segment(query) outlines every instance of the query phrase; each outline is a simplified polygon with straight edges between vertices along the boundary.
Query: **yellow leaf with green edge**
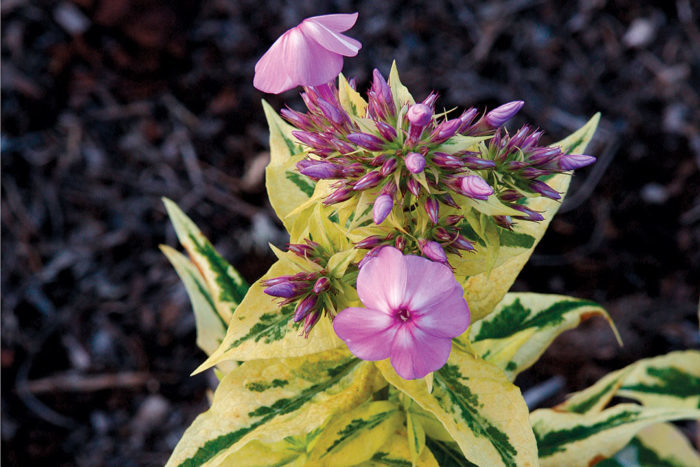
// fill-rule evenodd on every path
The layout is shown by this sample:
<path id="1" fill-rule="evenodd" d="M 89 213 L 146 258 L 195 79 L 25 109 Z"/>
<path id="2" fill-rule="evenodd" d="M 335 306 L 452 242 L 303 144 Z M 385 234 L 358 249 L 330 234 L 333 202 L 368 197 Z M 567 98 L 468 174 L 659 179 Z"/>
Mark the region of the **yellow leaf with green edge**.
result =
<path id="1" fill-rule="evenodd" d="M 625 377 L 616 395 L 638 400 L 642 405 L 653 407 L 700 408 L 700 351 L 694 350 L 673 352 L 662 356 L 642 360 L 633 364 L 633 369 Z"/>
<path id="2" fill-rule="evenodd" d="M 542 354 L 558 335 L 567 330 L 575 328 L 584 320 L 594 316 L 600 316 L 607 320 L 616 336 L 617 332 L 607 312 L 595 302 L 558 295 L 527 293 L 508 293 L 488 316 L 472 325 L 469 330 L 469 336 L 474 348 L 481 357 L 504 370 L 510 379 L 514 380 L 517 374 L 530 367 Z"/>
<path id="3" fill-rule="evenodd" d="M 416 424 L 420 424 L 425 434 L 431 438 L 441 441 L 453 442 L 453 438 L 447 431 L 440 421 L 431 413 L 423 409 L 417 403 L 408 404 L 407 412 Z M 428 389 L 428 393 L 433 392 Z"/>
<path id="4" fill-rule="evenodd" d="M 367 102 L 363 99 L 359 93 L 350 86 L 345 76 L 341 73 L 338 78 L 339 101 L 344 110 L 351 116 L 363 118 L 366 116 Z"/>
<path id="5" fill-rule="evenodd" d="M 610 408 L 593 414 L 580 414 L 554 411 L 550 409 L 540 409 L 532 412 L 530 419 L 537 441 L 541 465 L 545 467 L 550 466 L 588 466 L 612 456 L 625 446 L 643 428 L 661 422 L 700 418 L 700 409 L 686 409 L 645 407 L 633 404 L 620 404 Z"/>
<path id="6" fill-rule="evenodd" d="M 607 374 L 593 385 L 581 391 L 574 393 L 564 402 L 556 406 L 556 410 L 586 414 L 599 412 L 605 408 L 622 384 L 625 376 L 633 369 L 633 365 L 620 370 Z"/>
<path id="7" fill-rule="evenodd" d="M 434 373 L 433 393 L 428 392 L 425 382 L 421 380 L 405 380 L 398 376 L 387 361 L 376 362 L 386 381 L 410 397 L 421 407 L 435 416 L 459 445 L 465 457 L 470 461 L 479 465 L 498 466 L 537 466 L 537 450 L 533 434 L 528 424 L 528 410 L 519 389 L 511 383 L 500 369 L 481 359 L 461 351 L 453 346 L 448 362 L 439 370 Z"/>
<path id="8" fill-rule="evenodd" d="M 175 269 L 178 275 L 184 284 L 194 311 L 197 334 L 197 344 L 207 355 L 211 355 L 218 347 L 225 336 L 227 324 L 217 312 L 212 298 L 203 279 L 198 270 L 189 259 L 169 246 L 161 245 L 160 249 L 166 256 Z"/>
<path id="9" fill-rule="evenodd" d="M 253 284 L 232 319 L 222 344 L 194 373 L 201 372 L 223 361 L 230 360 L 244 361 L 258 359 L 266 359 L 307 355 L 343 346 L 343 342 L 335 335 L 329 319 L 321 318 L 306 339 L 293 326 L 292 320 L 294 305 L 288 305 L 280 308 L 278 300 L 264 293 L 263 280 L 284 275 L 291 275 L 299 270 L 278 260 L 260 280 Z"/>
<path id="10" fill-rule="evenodd" d="M 222 257 L 218 253 L 209 241 L 196 226 L 172 200 L 162 198 L 179 241 L 204 279 L 215 307 L 218 313 L 227 324 L 230 320 L 234 312 L 247 292 L 249 286 L 240 274 Z"/>
<path id="11" fill-rule="evenodd" d="M 602 461 L 595 466 L 600 467 L 644 467 L 648 466 L 661 467 L 700 467 L 700 458 L 697 452 L 683 434 L 673 425 L 669 423 L 660 423 L 644 428 L 633 438 L 629 444 L 611 458 Z"/>
<path id="12" fill-rule="evenodd" d="M 303 357 L 245 362 L 226 376 L 216 390 L 211 408 L 206 412 L 198 416 L 182 437 L 168 462 L 169 466 L 185 466 L 216 465 L 253 440 L 268 443 L 280 441 L 286 437 L 311 432 L 320 426 L 331 415 L 348 411 L 369 399 L 377 387 L 376 369 L 372 363 L 355 359 L 346 349 L 338 349 Z"/>
<path id="13" fill-rule="evenodd" d="M 421 416 L 415 414 L 415 412 L 411 411 L 409 406 L 406 411 L 406 428 L 409 447 L 413 464 L 416 465 L 419 458 L 425 448 L 425 438 L 426 436 L 425 431 L 421 422 Z M 415 404 L 411 399 L 408 404 L 415 405 Z M 429 388 L 426 392 L 430 392 Z"/>
<path id="14" fill-rule="evenodd" d="M 378 449 L 403 422 L 402 414 L 397 405 L 388 401 L 375 401 L 366 403 L 347 412 L 333 416 L 322 431 L 310 454 L 309 464 L 323 466 L 352 466 L 369 460 Z"/>
<path id="15" fill-rule="evenodd" d="M 398 72 L 396 62 L 394 61 L 391 68 L 388 83 L 391 89 L 397 113 L 405 103 L 414 104 L 415 100 L 411 95 L 406 86 L 401 83 Z"/>
<path id="16" fill-rule="evenodd" d="M 465 254 L 463 261 L 452 255 L 447 257 L 455 268 L 455 275 L 462 281 L 465 292 L 465 296 L 470 308 L 473 323 L 491 312 L 496 305 L 510 288 L 518 274 L 529 258 L 537 244 L 541 239 L 561 203 L 544 197 L 529 198 L 526 206 L 543 214 L 544 220 L 540 222 L 518 222 L 512 231 L 502 230 L 499 234 L 501 238 L 501 248 L 493 270 L 488 273 L 482 263 L 483 259 L 476 254 Z M 600 118 L 600 114 L 596 114 L 581 128 L 565 139 L 552 145 L 562 147 L 565 151 L 573 153 L 582 153 L 593 136 Z M 567 174 L 559 174 L 546 181 L 548 184 L 562 195 L 562 200 L 568 188 L 571 176 Z"/>
<path id="17" fill-rule="evenodd" d="M 378 467 L 382 466 L 399 467 L 410 467 L 413 465 L 421 467 L 440 467 L 438 463 L 430 450 L 424 449 L 421 454 L 415 462 L 413 462 L 405 429 L 402 427 L 392 434 L 380 448 L 376 451 L 368 462 L 360 464 L 364 467 Z"/>
<path id="18" fill-rule="evenodd" d="M 313 195 L 315 182 L 309 178 L 299 173 L 295 168 L 296 162 L 304 157 L 304 148 L 297 141 L 291 133 L 295 128 L 285 122 L 264 99 L 262 103 L 270 133 L 270 161 L 266 169 L 266 184 L 269 200 L 276 213 L 289 232 L 294 219 L 288 219 L 288 214 Z"/>

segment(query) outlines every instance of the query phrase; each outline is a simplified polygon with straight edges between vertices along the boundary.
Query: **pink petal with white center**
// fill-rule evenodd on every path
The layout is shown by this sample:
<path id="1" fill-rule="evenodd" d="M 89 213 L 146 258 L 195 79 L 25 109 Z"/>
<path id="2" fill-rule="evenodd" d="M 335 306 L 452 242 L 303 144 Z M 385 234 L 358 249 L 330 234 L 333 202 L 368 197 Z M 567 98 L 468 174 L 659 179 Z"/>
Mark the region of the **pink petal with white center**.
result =
<path id="1" fill-rule="evenodd" d="M 287 72 L 284 65 L 285 61 L 285 52 L 290 30 L 278 38 L 275 42 L 261 58 L 256 64 L 253 84 L 256 89 L 264 92 L 276 94 L 289 90 L 296 86 Z"/>
<path id="2" fill-rule="evenodd" d="M 365 306 L 372 309 L 379 310 L 389 313 L 393 310 L 398 309 L 405 301 L 407 278 L 407 270 L 404 258 L 400 251 L 392 247 L 383 247 L 375 257 L 363 265 L 357 280 L 357 290 L 360 299 Z"/>
<path id="3" fill-rule="evenodd" d="M 324 48 L 314 40 L 307 37 L 299 27 L 290 30 L 285 49 L 284 58 L 284 71 L 288 74 L 295 86 L 315 86 L 323 84 L 336 78 L 342 69 L 343 63 L 343 57 Z"/>
<path id="4" fill-rule="evenodd" d="M 325 26 L 319 22 L 308 19 L 301 23 L 299 27 L 307 37 L 315 41 L 327 50 L 345 56 L 355 56 L 362 46 L 360 42 L 354 39 L 332 30 Z"/>
<path id="5" fill-rule="evenodd" d="M 444 300 L 447 293 L 451 291 L 455 286 L 459 286 L 450 268 L 444 264 L 431 261 L 425 258 L 412 255 L 404 256 L 408 273 L 407 278 L 406 291 L 406 297 L 408 301 L 405 304 L 414 311 L 418 311 L 440 301 Z"/>
<path id="6" fill-rule="evenodd" d="M 396 330 L 394 317 L 382 312 L 370 309 L 358 308 L 345 308 L 333 319 L 333 327 L 339 338 L 343 340 L 354 355 L 362 360 L 376 361 L 385 359 L 389 357 L 391 345 Z"/>
<path id="7" fill-rule="evenodd" d="M 425 307 L 415 311 L 412 315 L 416 326 L 428 334 L 441 338 L 448 338 L 457 337 L 467 330 L 470 323 L 470 312 L 467 303 L 463 297 L 462 293 L 462 288 L 455 281 L 455 285 L 451 290 L 446 292 L 440 301 L 432 303 L 429 307 Z"/>
<path id="8" fill-rule="evenodd" d="M 447 362 L 451 349 L 451 339 L 437 338 L 425 333 L 410 324 L 402 326 L 397 330 L 391 346 L 390 355 L 391 363 L 398 375 L 405 379 L 415 379 L 422 378 L 431 372 L 438 370 Z"/>
<path id="9" fill-rule="evenodd" d="M 356 12 L 349 14 L 333 14 L 316 16 L 307 18 L 306 21 L 312 21 L 323 25 L 334 32 L 343 32 L 351 28 L 355 23 L 359 14 Z"/>

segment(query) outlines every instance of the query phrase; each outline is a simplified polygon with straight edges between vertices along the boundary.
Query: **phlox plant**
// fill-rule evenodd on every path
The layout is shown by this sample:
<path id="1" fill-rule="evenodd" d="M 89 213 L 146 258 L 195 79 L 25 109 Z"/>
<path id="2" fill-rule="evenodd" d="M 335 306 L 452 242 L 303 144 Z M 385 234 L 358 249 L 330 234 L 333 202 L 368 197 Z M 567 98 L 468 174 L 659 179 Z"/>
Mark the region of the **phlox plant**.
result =
<path id="1" fill-rule="evenodd" d="M 434 92 L 418 102 L 402 84 L 395 63 L 387 77 L 376 69 L 365 99 L 341 73 L 343 57 L 357 54 L 362 44 L 344 33 L 355 24 L 357 13 L 310 17 L 281 36 L 257 64 L 254 85 L 263 92 L 278 93 L 301 86 L 306 112 L 284 108 L 278 113 L 263 101 L 270 132 L 270 161 L 265 174 L 270 202 L 291 237 L 286 251 L 271 247 L 278 260 L 260 280 L 250 285 L 221 257 L 190 219 L 172 201 L 164 200 L 179 240 L 190 258 L 169 247 L 161 247 L 184 282 L 195 312 L 198 345 L 209 356 L 194 373 L 213 368 L 219 380 L 209 410 L 197 417 L 177 445 L 167 465 L 300 465 L 479 466 L 700 465 L 700 458 L 671 420 L 700 418 L 700 352 L 677 352 L 641 361 L 614 372 L 553 408 L 530 411 L 513 379 L 532 365 L 559 334 L 596 315 L 614 326 L 605 310 L 594 302 L 565 296 L 507 292 L 560 206 L 574 170 L 596 162 L 585 151 L 600 119 L 598 114 L 567 138 L 546 147 L 540 144 L 542 132 L 527 125 L 512 132 L 504 126 L 524 106 L 522 101 L 508 102 L 488 112 L 469 108 L 458 114 L 438 111 Z M 619 395 L 628 402 L 610 404 Z"/>

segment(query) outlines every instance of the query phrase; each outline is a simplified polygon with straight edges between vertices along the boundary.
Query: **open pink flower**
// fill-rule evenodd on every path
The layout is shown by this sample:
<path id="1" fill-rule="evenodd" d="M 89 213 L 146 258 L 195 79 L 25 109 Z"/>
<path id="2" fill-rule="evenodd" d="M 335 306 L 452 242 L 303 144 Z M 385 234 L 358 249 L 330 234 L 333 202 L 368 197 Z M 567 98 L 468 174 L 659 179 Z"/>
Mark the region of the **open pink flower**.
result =
<path id="1" fill-rule="evenodd" d="M 278 94 L 298 86 L 315 86 L 327 83 L 337 77 L 343 67 L 343 56 L 355 56 L 361 47 L 361 42 L 340 33 L 348 30 L 355 24 L 358 14 L 337 14 L 318 16 L 307 18 L 297 26 L 285 32 L 258 61 L 255 68 L 254 87 L 263 92 Z"/>
<path id="2" fill-rule="evenodd" d="M 395 371 L 404 379 L 420 378 L 442 367 L 448 359 L 451 348 L 451 339 L 463 333 L 470 324 L 470 313 L 461 288 L 449 267 L 418 256 L 404 255 L 394 247 L 384 247 L 360 269 L 357 281 L 357 290 L 361 301 L 367 308 L 346 308 L 335 317 L 333 324 L 336 334 L 343 340 L 354 355 L 364 360 L 376 361 L 390 358 Z"/>

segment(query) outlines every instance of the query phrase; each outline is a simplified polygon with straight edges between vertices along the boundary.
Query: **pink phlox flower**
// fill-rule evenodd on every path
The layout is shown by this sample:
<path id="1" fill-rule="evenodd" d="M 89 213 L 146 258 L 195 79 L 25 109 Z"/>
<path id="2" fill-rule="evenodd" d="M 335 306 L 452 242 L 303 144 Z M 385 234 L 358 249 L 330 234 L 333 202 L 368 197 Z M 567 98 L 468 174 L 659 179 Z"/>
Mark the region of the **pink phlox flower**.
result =
<path id="1" fill-rule="evenodd" d="M 343 67 L 343 56 L 355 56 L 361 47 L 361 42 L 340 33 L 348 30 L 355 24 L 358 14 L 334 14 L 311 17 L 285 32 L 260 59 L 255 66 L 254 87 L 263 92 L 278 94 L 298 86 L 316 86 L 324 84 L 336 78 Z"/>
<path id="2" fill-rule="evenodd" d="M 360 269 L 357 281 L 357 289 L 360 300 L 366 308 L 345 308 L 334 318 L 333 325 L 336 334 L 343 340 L 354 355 L 364 360 L 376 361 L 388 358 L 396 371 L 403 379 L 417 379 L 439 369 L 447 362 L 451 349 L 451 339 L 465 332 L 470 322 L 470 313 L 461 288 L 449 267 L 418 256 L 404 255 L 396 248 L 385 246 Z"/>

